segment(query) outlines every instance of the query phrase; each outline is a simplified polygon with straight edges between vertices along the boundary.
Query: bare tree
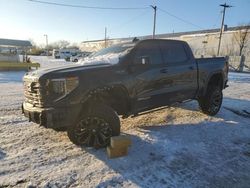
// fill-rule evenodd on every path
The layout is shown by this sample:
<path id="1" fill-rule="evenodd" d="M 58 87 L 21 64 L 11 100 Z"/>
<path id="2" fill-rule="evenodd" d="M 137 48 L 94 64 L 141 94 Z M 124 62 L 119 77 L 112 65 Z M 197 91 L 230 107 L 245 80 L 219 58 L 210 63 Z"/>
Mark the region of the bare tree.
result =
<path id="1" fill-rule="evenodd" d="M 234 52 L 234 47 L 233 43 L 228 43 L 230 44 L 225 45 L 225 53 L 227 56 L 231 56 L 235 55 Z"/>
<path id="2" fill-rule="evenodd" d="M 76 43 L 72 43 L 68 45 L 67 48 L 74 49 L 79 49 L 79 45 Z"/>
<path id="3" fill-rule="evenodd" d="M 240 26 L 238 31 L 234 33 L 234 38 L 237 43 L 239 47 L 239 56 L 241 56 L 245 47 L 247 46 L 247 44 L 250 39 L 250 25 L 248 24 L 249 25 L 241 26 Z"/>
<path id="4" fill-rule="evenodd" d="M 57 41 L 53 43 L 50 44 L 50 47 L 55 48 L 61 49 L 62 48 L 67 48 L 70 44 L 71 43 L 65 40 L 60 40 L 58 41 Z"/>
<path id="5" fill-rule="evenodd" d="M 206 49 L 206 54 L 209 56 L 216 56 L 216 49 L 214 47 L 210 47 Z"/>

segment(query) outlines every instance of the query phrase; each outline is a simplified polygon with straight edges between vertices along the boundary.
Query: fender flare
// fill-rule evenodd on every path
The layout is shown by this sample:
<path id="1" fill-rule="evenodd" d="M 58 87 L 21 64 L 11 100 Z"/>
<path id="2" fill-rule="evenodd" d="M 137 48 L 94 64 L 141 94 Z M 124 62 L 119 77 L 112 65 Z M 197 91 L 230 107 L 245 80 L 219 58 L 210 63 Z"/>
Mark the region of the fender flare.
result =
<path id="1" fill-rule="evenodd" d="M 117 84 L 113 85 L 107 85 L 99 87 L 97 87 L 87 92 L 82 98 L 80 102 L 80 103 L 84 103 L 88 100 L 96 95 L 97 95 L 104 92 L 108 92 L 116 88 L 119 88 L 127 99 L 131 99 L 130 98 L 128 91 L 126 87 L 120 84 Z"/>
<path id="2" fill-rule="evenodd" d="M 222 83 L 224 86 L 224 78 L 225 80 L 224 76 L 223 71 L 219 70 L 217 71 L 211 72 L 208 76 L 205 84 L 204 87 L 202 94 L 204 96 L 206 94 L 208 86 L 210 81 L 213 76 L 218 74 L 221 75 L 222 79 Z"/>

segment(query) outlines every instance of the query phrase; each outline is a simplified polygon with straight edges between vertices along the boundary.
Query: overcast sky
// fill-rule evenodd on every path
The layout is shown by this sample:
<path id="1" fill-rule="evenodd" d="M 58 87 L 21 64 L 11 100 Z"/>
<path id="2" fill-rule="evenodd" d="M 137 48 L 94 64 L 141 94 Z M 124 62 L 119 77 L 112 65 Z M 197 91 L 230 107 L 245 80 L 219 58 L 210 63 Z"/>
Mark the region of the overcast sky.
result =
<path id="1" fill-rule="evenodd" d="M 67 7 L 37 3 L 26 0 L 0 0 L 0 38 L 25 39 L 33 39 L 36 43 L 45 44 L 45 39 L 44 34 L 47 34 L 50 42 L 58 40 L 67 40 L 71 42 L 81 42 L 87 40 L 103 39 L 105 25 L 108 30 L 108 36 L 111 38 L 147 35 L 152 34 L 153 18 L 153 9 L 148 5 L 156 5 L 161 9 L 157 11 L 157 21 L 156 34 L 167 33 L 204 29 L 219 28 L 221 20 L 221 12 L 222 8 L 218 5 L 226 2 L 235 7 L 227 9 L 225 23 L 229 26 L 236 26 L 242 24 L 250 23 L 250 0 L 154 0 L 63 0 L 45 0 L 43 1 L 76 5 L 106 7 L 119 7 L 144 8 L 146 9 L 124 10 L 111 10 L 89 9 Z M 169 16 L 166 12 L 167 12 L 175 16 Z"/>

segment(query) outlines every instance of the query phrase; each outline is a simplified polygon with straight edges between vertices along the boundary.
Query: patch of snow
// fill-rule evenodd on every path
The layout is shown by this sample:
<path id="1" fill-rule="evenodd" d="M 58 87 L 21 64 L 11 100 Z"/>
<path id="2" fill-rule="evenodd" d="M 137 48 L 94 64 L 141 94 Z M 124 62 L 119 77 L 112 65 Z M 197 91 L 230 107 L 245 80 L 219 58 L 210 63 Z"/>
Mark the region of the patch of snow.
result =
<path id="1" fill-rule="evenodd" d="M 23 100 L 22 73 L 8 72 L 0 72 L 0 187 L 24 187 L 28 186 L 39 187 L 175 187 L 248 187 L 250 183 L 250 129 L 249 118 L 240 116 L 224 108 L 228 107 L 241 111 L 250 109 L 250 74 L 229 73 L 229 87 L 224 90 L 224 100 L 220 111 L 214 118 L 199 112 L 196 100 L 187 103 L 173 106 L 156 112 L 122 120 L 122 132 L 131 137 L 133 143 L 127 156 L 115 159 L 108 159 L 105 149 L 96 150 L 76 146 L 70 142 L 65 132 L 58 132 L 40 127 L 24 118 L 20 108 Z M 60 66 L 68 63 L 61 60 L 52 60 L 45 57 L 31 57 L 39 61 L 43 67 L 50 67 L 56 64 Z"/>
<path id="2" fill-rule="evenodd" d="M 41 64 L 40 65 L 42 69 L 47 68 L 49 68 L 61 66 L 65 65 L 72 64 L 72 62 L 68 62 L 64 60 L 66 59 L 55 59 L 51 56 L 47 57 L 48 56 L 30 56 L 32 62 L 36 62 Z"/>
<path id="3" fill-rule="evenodd" d="M 22 77 L 24 76 L 25 72 L 26 71 L 0 71 L 0 83 L 18 82 L 22 82 Z"/>
<path id="4" fill-rule="evenodd" d="M 94 57 L 87 57 L 83 59 L 80 60 L 77 64 L 85 65 L 96 64 L 101 64 L 105 63 L 112 64 L 117 64 L 119 61 L 120 56 L 121 58 L 121 54 L 116 54 L 110 53 L 105 55 Z"/>

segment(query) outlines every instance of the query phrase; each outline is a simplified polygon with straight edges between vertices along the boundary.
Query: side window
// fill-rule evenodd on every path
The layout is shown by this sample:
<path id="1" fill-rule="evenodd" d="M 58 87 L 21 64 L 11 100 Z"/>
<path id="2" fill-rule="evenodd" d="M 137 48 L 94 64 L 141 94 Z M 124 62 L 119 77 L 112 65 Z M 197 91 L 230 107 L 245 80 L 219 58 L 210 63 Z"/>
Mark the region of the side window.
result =
<path id="1" fill-rule="evenodd" d="M 142 43 L 138 45 L 135 54 L 135 63 L 141 64 L 140 63 L 143 57 L 144 58 L 148 59 L 148 63 L 151 64 L 161 64 L 162 62 L 162 58 L 159 46 L 155 43 Z"/>
<path id="2" fill-rule="evenodd" d="M 188 60 L 188 58 L 184 47 L 182 43 L 172 42 L 162 42 L 161 44 L 161 48 L 163 55 L 165 63 L 182 63 Z"/>

